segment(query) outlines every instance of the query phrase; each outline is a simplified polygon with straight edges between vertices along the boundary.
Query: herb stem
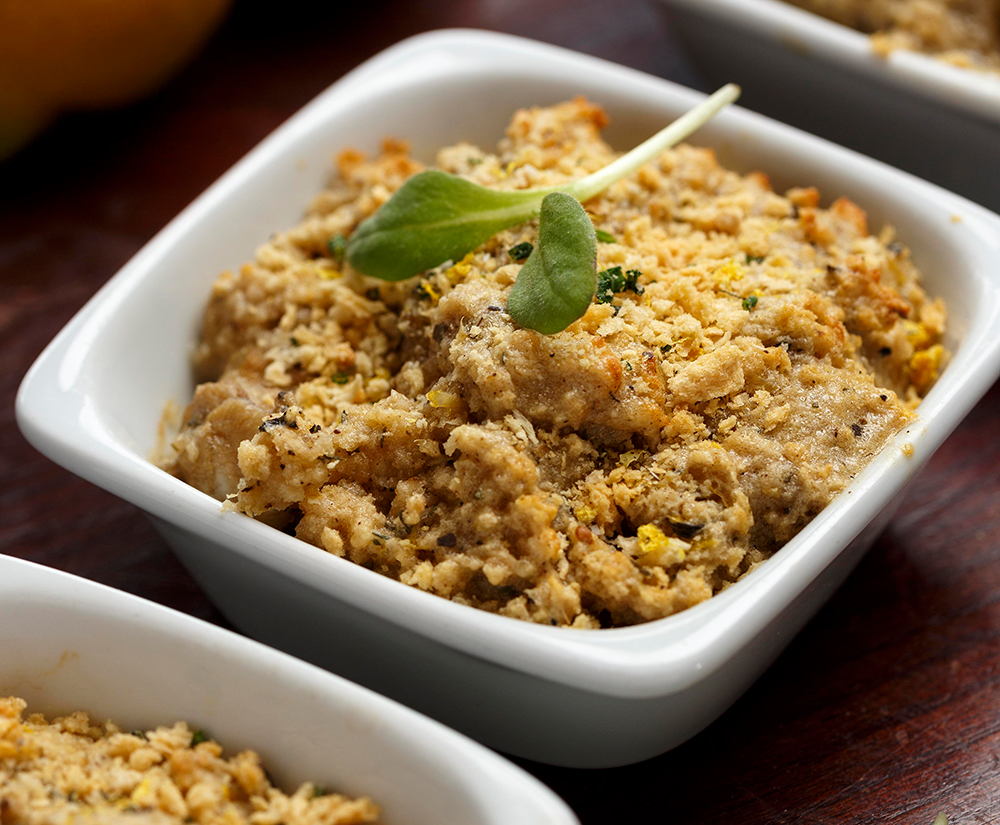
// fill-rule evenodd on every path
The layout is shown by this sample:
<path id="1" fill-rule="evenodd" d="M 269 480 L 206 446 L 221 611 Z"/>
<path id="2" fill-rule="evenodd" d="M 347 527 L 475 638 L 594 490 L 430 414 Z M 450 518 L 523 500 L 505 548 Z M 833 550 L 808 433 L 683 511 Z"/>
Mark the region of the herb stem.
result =
<path id="1" fill-rule="evenodd" d="M 682 141 L 714 117 L 718 112 L 738 99 L 741 93 L 739 85 L 731 83 L 721 88 L 705 100 L 635 148 L 606 166 L 586 177 L 558 188 L 583 202 L 597 195 L 614 183 L 632 173 L 664 151 Z"/>

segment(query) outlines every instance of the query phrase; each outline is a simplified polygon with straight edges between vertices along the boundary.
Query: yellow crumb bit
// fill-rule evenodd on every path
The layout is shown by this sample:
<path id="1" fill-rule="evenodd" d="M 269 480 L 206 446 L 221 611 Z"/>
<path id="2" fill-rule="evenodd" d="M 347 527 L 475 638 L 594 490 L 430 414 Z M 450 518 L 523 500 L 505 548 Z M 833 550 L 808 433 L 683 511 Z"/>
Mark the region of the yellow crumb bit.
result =
<path id="1" fill-rule="evenodd" d="M 738 263 L 734 260 L 730 260 L 715 270 L 714 276 L 717 282 L 721 284 L 731 282 L 742 279 L 745 273 L 745 267 Z"/>
<path id="2" fill-rule="evenodd" d="M 432 284 L 427 279 L 422 279 L 420 282 L 419 287 L 430 300 L 436 305 L 439 301 L 441 296 L 440 295 Z"/>
<path id="3" fill-rule="evenodd" d="M 456 394 L 441 390 L 430 390 L 427 393 L 428 404 L 433 408 L 454 408 L 458 406 L 462 403 L 460 398 Z"/>
<path id="4" fill-rule="evenodd" d="M 144 778 L 130 795 L 129 800 L 132 804 L 144 807 L 156 807 L 156 796 L 151 787 L 151 783 L 149 778 Z"/>
<path id="5" fill-rule="evenodd" d="M 593 522 L 597 515 L 597 510 L 589 505 L 581 505 L 574 510 L 574 514 L 581 523 L 588 524 Z"/>
<path id="6" fill-rule="evenodd" d="M 509 177 L 517 166 L 516 161 L 510 161 L 502 168 L 497 168 L 493 170 L 493 173 L 498 180 L 502 180 Z"/>
<path id="7" fill-rule="evenodd" d="M 626 468 L 628 467 L 648 454 L 646 450 L 631 450 L 620 455 L 618 462 L 618 466 Z"/>
<path id="8" fill-rule="evenodd" d="M 659 528 L 652 524 L 646 524 L 639 527 L 637 532 L 639 543 L 639 561 L 644 564 L 651 565 L 668 566 L 679 563 L 684 560 L 687 551 L 691 545 L 687 542 L 666 535 Z"/>
<path id="9" fill-rule="evenodd" d="M 916 350 L 923 349 L 930 343 L 931 337 L 926 328 L 922 324 L 904 319 L 903 324 L 907 339 Z"/>
<path id="10" fill-rule="evenodd" d="M 317 275 L 324 280 L 332 280 L 342 277 L 342 273 L 338 270 L 326 264 L 318 263 L 313 267 Z"/>
<path id="11" fill-rule="evenodd" d="M 459 262 L 448 269 L 445 274 L 449 281 L 454 284 L 458 282 L 468 274 L 472 267 L 473 253 L 470 252 Z"/>
<path id="12" fill-rule="evenodd" d="M 944 357 L 944 349 L 939 343 L 927 349 L 916 352 L 910 360 L 909 365 L 911 379 L 918 392 L 922 395 L 929 389 L 938 376 L 940 366 Z"/>
<path id="13" fill-rule="evenodd" d="M 904 443 L 901 448 L 903 455 L 907 457 L 912 457 L 914 454 L 914 448 L 912 444 L 908 443 Z"/>

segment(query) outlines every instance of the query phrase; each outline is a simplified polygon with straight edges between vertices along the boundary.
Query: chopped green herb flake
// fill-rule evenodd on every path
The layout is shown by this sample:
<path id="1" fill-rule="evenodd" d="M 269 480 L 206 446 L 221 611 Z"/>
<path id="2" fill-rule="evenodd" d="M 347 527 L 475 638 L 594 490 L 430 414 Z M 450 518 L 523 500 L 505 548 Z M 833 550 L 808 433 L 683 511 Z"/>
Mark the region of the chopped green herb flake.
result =
<path id="1" fill-rule="evenodd" d="M 660 347 L 661 352 L 665 354 L 671 350 L 673 345 L 672 344 L 668 344 Z"/>
<path id="2" fill-rule="evenodd" d="M 312 798 L 317 798 L 329 795 L 331 792 L 321 785 L 316 785 L 313 787 Z"/>
<path id="3" fill-rule="evenodd" d="M 327 246 L 331 255 L 337 262 L 341 262 L 345 257 L 347 249 L 347 240 L 344 235 L 338 233 L 329 240 Z"/>
<path id="4" fill-rule="evenodd" d="M 605 243 L 617 243 L 616 238 L 610 233 L 604 230 L 598 229 L 596 231 L 596 237 L 598 241 Z"/>
<path id="5" fill-rule="evenodd" d="M 208 741 L 208 737 L 204 730 L 200 729 L 194 731 L 191 738 L 191 742 L 190 746 L 193 747 L 203 742 Z"/>
<path id="6" fill-rule="evenodd" d="M 752 256 L 746 253 L 746 262 L 748 265 L 754 263 L 763 263 L 766 256 Z"/>
<path id="7" fill-rule="evenodd" d="M 758 302 L 758 296 L 754 295 L 749 295 L 743 299 L 742 304 L 743 309 L 749 312 L 757 306 Z"/>
<path id="8" fill-rule="evenodd" d="M 529 242 L 524 242 L 515 246 L 508 250 L 508 254 L 512 261 L 513 260 L 519 262 L 526 260 L 531 254 L 533 250 L 533 245 Z"/>
<path id="9" fill-rule="evenodd" d="M 629 270 L 623 273 L 621 266 L 615 266 L 598 273 L 597 282 L 596 299 L 598 303 L 610 303 L 616 293 L 630 291 L 638 295 L 642 295 L 645 289 L 637 284 L 637 279 L 642 273 L 637 270 Z"/>
<path id="10" fill-rule="evenodd" d="M 344 385 L 348 383 L 351 379 L 351 375 L 347 372 L 339 371 L 341 372 L 334 373 L 331 377 L 332 382 L 340 385 Z"/>

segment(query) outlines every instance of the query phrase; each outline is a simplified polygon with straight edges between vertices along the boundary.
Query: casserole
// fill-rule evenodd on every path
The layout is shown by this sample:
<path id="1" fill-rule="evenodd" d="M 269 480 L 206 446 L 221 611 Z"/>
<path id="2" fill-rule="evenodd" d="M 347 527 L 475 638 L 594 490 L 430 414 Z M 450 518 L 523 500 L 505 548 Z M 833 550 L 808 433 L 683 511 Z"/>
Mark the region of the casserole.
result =
<path id="1" fill-rule="evenodd" d="M 191 397 L 190 344 L 195 341 L 205 299 L 218 271 L 237 264 L 276 227 L 292 225 L 308 195 L 320 189 L 331 152 L 350 145 L 371 152 L 385 134 L 409 137 L 415 156 L 427 160 L 436 148 L 462 138 L 485 145 L 495 141 L 512 109 L 584 94 L 607 108 L 613 122 L 606 135 L 617 146 L 632 145 L 690 107 L 699 95 L 662 80 L 563 50 L 503 35 L 458 30 L 421 35 L 389 49 L 340 80 L 260 145 L 151 241 L 67 326 L 33 366 L 18 393 L 18 421 L 28 440 L 54 460 L 141 507 L 227 617 L 248 634 L 368 685 L 505 751 L 542 761 L 575 766 L 619 765 L 656 755 L 694 735 L 725 710 L 771 662 L 848 573 L 888 520 L 905 484 L 1000 373 L 1000 217 L 938 188 L 749 112 L 730 109 L 698 134 L 696 143 L 715 147 L 724 165 L 771 172 L 776 188 L 813 183 L 830 196 L 845 195 L 868 209 L 873 225 L 892 221 L 923 272 L 929 294 L 942 296 L 949 305 L 952 362 L 921 406 L 918 419 L 897 436 L 848 489 L 767 563 L 711 600 L 675 616 L 633 628 L 586 631 L 530 625 L 439 599 L 368 571 L 235 513 L 222 513 L 217 501 L 157 469 L 149 460 L 165 401 Z"/>
<path id="2" fill-rule="evenodd" d="M 63 713 L 85 709 L 97 725 L 109 718 L 128 731 L 184 720 L 204 729 L 225 747 L 227 756 L 247 747 L 260 751 L 267 771 L 288 791 L 304 781 L 315 781 L 342 792 L 371 795 L 381 807 L 381 822 L 468 825 L 518 822 L 572 825 L 577 821 L 561 800 L 528 775 L 483 748 L 405 708 L 329 674 L 225 630 L 124 593 L 24 561 L 0 555 L 0 696 L 16 695 L 28 701 L 28 712 Z"/>
<path id="3" fill-rule="evenodd" d="M 932 180 L 995 210 L 1000 209 L 1000 171 L 995 161 L 1000 138 L 1000 76 L 953 66 L 926 54 L 897 49 L 886 58 L 876 55 L 869 36 L 779 0 L 662 0 L 692 59 L 708 78 L 738 81 L 747 89 L 742 104 Z"/>

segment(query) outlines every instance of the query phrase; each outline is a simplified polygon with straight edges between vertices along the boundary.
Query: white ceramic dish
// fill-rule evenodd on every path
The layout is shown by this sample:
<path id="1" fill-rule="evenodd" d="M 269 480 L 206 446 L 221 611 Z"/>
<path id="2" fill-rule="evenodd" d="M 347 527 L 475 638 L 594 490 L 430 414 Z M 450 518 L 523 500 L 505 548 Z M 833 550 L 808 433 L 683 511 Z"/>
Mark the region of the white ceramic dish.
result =
<path id="1" fill-rule="evenodd" d="M 182 720 L 207 731 L 231 753 L 250 747 L 259 752 L 270 775 L 288 791 L 307 779 L 354 796 L 368 795 L 380 804 L 384 825 L 521 825 L 571 825 L 578 822 L 562 801 L 532 777 L 486 749 L 428 719 L 353 684 L 238 635 L 149 602 L 76 577 L 0 555 L 0 696 L 17 695 L 27 700 L 30 712 L 63 713 L 86 709 L 99 722 L 109 718 L 127 729 L 145 729 Z"/>
<path id="2" fill-rule="evenodd" d="M 659 0 L 669 8 L 674 25 L 700 70 L 711 80 L 730 79 L 745 85 L 746 105 L 906 169 L 959 192 L 995 210 L 1000 210 L 1000 164 L 996 163 L 1000 139 L 1000 76 L 958 68 L 924 54 L 897 49 L 886 58 L 874 54 L 869 36 L 778 0 Z"/>
<path id="3" fill-rule="evenodd" d="M 922 407 L 920 418 L 894 441 L 838 500 L 766 565 L 711 600 L 674 617 L 633 628 L 586 632 L 538 626 L 470 609 L 389 580 L 237 514 L 221 512 L 217 502 L 156 469 L 148 460 L 165 401 L 185 402 L 192 389 L 188 356 L 210 285 L 220 270 L 240 264 L 274 228 L 292 225 L 327 174 L 330 154 L 347 145 L 373 150 L 386 134 L 407 136 L 421 157 L 460 138 L 493 145 L 516 106 L 550 103 L 582 92 L 605 105 L 612 116 L 611 141 L 630 146 L 697 102 L 698 94 L 622 67 L 529 41 L 484 32 L 454 31 L 421 35 L 389 49 L 339 81 L 255 149 L 148 244 L 77 316 L 40 357 L 21 386 L 17 407 L 19 423 L 29 440 L 56 461 L 144 509 L 222 611 L 245 632 L 399 699 L 502 750 L 563 765 L 608 766 L 651 757 L 695 734 L 725 710 L 769 664 L 844 578 L 886 522 L 905 484 L 1000 373 L 1000 217 L 929 184 L 746 111 L 728 110 L 696 136 L 736 169 L 766 169 L 778 187 L 815 183 L 829 196 L 847 195 L 867 208 L 874 226 L 891 219 L 923 269 L 928 288 L 950 302 L 953 361 Z"/>

